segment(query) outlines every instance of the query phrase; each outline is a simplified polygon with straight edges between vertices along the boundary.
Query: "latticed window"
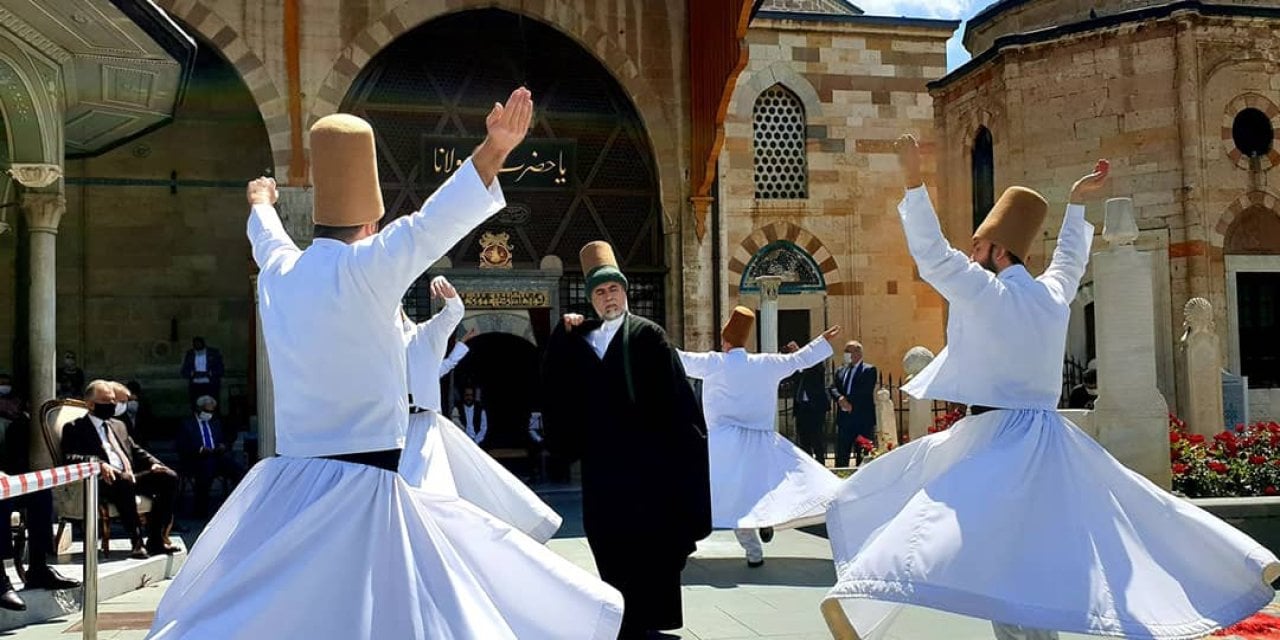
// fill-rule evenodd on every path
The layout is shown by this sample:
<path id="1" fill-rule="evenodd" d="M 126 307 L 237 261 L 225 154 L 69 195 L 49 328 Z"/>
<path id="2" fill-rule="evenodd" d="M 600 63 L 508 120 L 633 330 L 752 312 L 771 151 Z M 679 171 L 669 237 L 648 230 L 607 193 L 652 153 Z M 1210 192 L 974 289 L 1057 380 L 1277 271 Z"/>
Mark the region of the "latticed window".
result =
<path id="1" fill-rule="evenodd" d="M 654 322 L 665 327 L 665 311 L 664 288 L 665 274 L 656 272 L 627 271 L 628 286 L 627 291 L 629 311 Z M 595 314 L 585 286 L 585 279 L 579 273 L 567 273 L 560 279 L 560 300 L 561 308 L 564 313 L 577 313 L 590 317 Z"/>
<path id="2" fill-rule="evenodd" d="M 807 199 L 806 119 L 803 105 L 797 96 L 780 85 L 774 85 L 761 94 L 754 105 L 753 115 L 754 165 L 755 195 L 756 199 Z"/>

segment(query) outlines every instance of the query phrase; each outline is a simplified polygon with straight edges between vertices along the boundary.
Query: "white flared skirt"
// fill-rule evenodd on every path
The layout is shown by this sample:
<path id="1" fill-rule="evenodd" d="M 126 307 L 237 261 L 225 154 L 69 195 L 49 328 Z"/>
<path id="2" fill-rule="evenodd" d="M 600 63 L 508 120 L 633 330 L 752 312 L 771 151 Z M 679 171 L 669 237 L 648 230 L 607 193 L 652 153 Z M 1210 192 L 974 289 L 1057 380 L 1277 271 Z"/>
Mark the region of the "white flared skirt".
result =
<path id="1" fill-rule="evenodd" d="M 1275 597 L 1270 582 L 1280 571 L 1276 556 L 1245 534 L 1187 501 L 1174 497 L 1120 464 L 1089 436 L 1053 411 L 992 411 L 960 421 L 952 429 L 915 441 L 874 461 L 844 481 L 826 517 L 838 581 L 830 593 L 864 639 L 875 639 L 888 629 L 901 605 L 917 605 L 1030 628 L 1130 638 L 1194 639 L 1233 624 L 1257 612 Z"/>
<path id="2" fill-rule="evenodd" d="M 711 425 L 708 434 L 713 522 L 715 528 L 785 528 L 820 523 L 840 484 L 839 478 L 775 431 L 757 430 L 735 426 Z"/>
<path id="3" fill-rule="evenodd" d="M 209 524 L 158 607 L 150 637 L 168 639 L 261 640 L 265 638 L 364 639 L 614 639 L 620 627 L 623 605 L 619 592 L 517 530 L 459 498 L 432 494 L 410 487 L 398 474 L 367 466 L 324 459 L 277 457 L 256 464 Z"/>
<path id="4" fill-rule="evenodd" d="M 411 415 L 399 467 L 400 473 L 410 485 L 435 493 L 458 496 L 520 530 L 541 543 L 550 539 L 560 527 L 563 519 L 519 479 L 483 450 L 452 422 L 431 411 Z"/>

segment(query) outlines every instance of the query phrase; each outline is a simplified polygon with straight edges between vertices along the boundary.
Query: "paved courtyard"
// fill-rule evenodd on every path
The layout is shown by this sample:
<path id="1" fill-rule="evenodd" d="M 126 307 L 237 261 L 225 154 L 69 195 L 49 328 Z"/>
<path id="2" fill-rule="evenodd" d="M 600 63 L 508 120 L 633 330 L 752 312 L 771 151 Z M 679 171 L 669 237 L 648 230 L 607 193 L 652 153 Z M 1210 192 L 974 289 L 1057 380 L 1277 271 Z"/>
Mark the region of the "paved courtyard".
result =
<path id="1" fill-rule="evenodd" d="M 799 531 L 783 531 L 766 548 L 768 560 L 763 569 L 747 569 L 731 532 L 717 532 L 700 544 L 698 552 L 684 574 L 686 627 L 676 633 L 685 640 L 824 640 L 829 638 L 817 606 L 834 578 L 829 546 L 824 538 Z M 143 640 L 154 611 L 169 582 L 165 581 L 105 602 L 100 606 L 99 638 L 106 640 Z M 891 640 L 992 640 L 989 624 L 982 621 L 916 609 L 902 616 Z M 20 630 L 0 634 L 0 638 L 19 638 L 23 640 L 73 640 L 79 637 L 79 617 L 71 617 Z M 581 566 L 594 569 L 586 542 L 581 536 L 553 539 L 551 548 Z M 1079 640 L 1088 636 L 1064 635 L 1064 639 Z"/>

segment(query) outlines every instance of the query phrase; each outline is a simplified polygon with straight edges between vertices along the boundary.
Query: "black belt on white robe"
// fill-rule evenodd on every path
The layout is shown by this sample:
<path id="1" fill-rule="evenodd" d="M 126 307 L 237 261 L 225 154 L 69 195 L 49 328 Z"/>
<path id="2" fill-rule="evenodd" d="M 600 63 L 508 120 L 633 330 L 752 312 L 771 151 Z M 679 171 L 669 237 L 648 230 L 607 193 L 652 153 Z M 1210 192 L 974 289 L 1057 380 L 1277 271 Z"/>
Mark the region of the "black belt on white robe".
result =
<path id="1" fill-rule="evenodd" d="M 968 416 L 976 416 L 987 412 L 1004 410 L 1005 409 L 978 405 L 971 405 L 968 410 Z"/>
<path id="2" fill-rule="evenodd" d="M 321 458 L 369 466 L 392 472 L 398 471 L 401 449 L 386 450 L 321 456 Z"/>

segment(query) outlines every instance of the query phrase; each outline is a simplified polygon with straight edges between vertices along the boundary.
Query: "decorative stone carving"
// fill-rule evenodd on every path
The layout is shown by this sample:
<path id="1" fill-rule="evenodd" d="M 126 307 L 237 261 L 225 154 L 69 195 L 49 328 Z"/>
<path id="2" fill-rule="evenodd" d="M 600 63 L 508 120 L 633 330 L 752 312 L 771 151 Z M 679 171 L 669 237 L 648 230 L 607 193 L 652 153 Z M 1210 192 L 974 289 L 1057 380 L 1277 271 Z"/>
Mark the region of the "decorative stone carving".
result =
<path id="1" fill-rule="evenodd" d="M 1186 336 L 1194 333 L 1213 332 L 1215 328 L 1212 305 L 1205 298 L 1196 297 L 1189 300 L 1184 307 L 1184 341 Z"/>
<path id="2" fill-rule="evenodd" d="M 1106 211 L 1103 232 L 1104 239 L 1113 247 L 1130 246 L 1137 240 L 1139 233 L 1133 211 L 1133 203 L 1131 198 L 1113 198 L 1106 201 Z"/>
<path id="3" fill-rule="evenodd" d="M 903 359 L 904 372 L 909 379 L 917 375 L 934 360 L 935 354 L 928 349 L 922 346 L 917 346 L 910 349 L 906 354 Z"/>
<path id="4" fill-rule="evenodd" d="M 540 269 L 552 273 L 563 274 L 564 270 L 563 262 L 558 256 L 552 255 L 546 255 L 540 262 Z"/>
<path id="5" fill-rule="evenodd" d="M 891 393 L 888 389 L 881 388 L 876 391 L 875 400 L 877 423 L 877 447 L 882 451 L 886 450 L 890 444 L 897 445 L 897 423 Z"/>
<path id="6" fill-rule="evenodd" d="M 20 205 L 28 220 L 30 231 L 56 234 L 58 226 L 66 208 L 65 197 L 59 193 L 26 192 L 21 195 Z"/>
<path id="7" fill-rule="evenodd" d="M 13 163 L 7 172 L 16 181 L 24 187 L 31 189 L 41 189 L 49 186 L 62 177 L 62 169 L 59 165 L 49 164 L 23 163 Z"/>
<path id="8" fill-rule="evenodd" d="M 779 294 L 779 290 L 783 280 L 781 276 L 772 275 L 756 277 L 756 282 L 759 284 L 762 300 L 767 301 L 776 301 Z"/>

